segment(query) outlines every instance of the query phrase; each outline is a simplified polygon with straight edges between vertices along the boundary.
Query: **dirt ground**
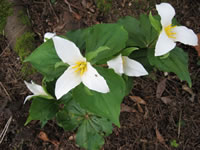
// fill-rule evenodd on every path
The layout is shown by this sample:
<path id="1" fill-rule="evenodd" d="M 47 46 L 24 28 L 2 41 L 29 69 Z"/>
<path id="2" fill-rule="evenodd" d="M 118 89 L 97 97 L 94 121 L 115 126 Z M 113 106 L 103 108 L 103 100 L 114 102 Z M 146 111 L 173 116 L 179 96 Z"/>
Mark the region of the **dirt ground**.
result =
<path id="1" fill-rule="evenodd" d="M 194 48 L 186 46 L 180 45 L 189 55 L 189 68 L 193 84 L 192 89 L 188 88 L 186 83 L 180 81 L 173 73 L 165 76 L 163 72 L 153 72 L 150 76 L 134 79 L 134 86 L 130 96 L 140 96 L 146 103 L 145 105 L 137 104 L 130 99 L 130 97 L 126 97 L 122 103 L 132 109 L 121 113 L 120 118 L 121 128 L 115 127 L 112 134 L 106 138 L 103 150 L 169 150 L 173 149 L 184 150 L 200 150 L 200 94 L 199 90 L 200 86 L 200 68 L 197 64 L 198 56 Z M 41 128 L 38 121 L 33 121 L 26 126 L 24 126 L 28 113 L 31 102 L 23 103 L 25 97 L 30 94 L 23 82 L 23 78 L 20 71 L 22 66 L 16 53 L 9 48 L 9 42 L 4 36 L 0 36 L 0 116 L 0 135 L 9 119 L 12 116 L 9 126 L 2 143 L 0 145 L 1 150 L 19 149 L 20 150 L 52 150 L 56 149 L 63 150 L 79 150 L 73 138 L 74 132 L 64 132 L 64 130 L 56 125 L 54 121 L 49 121 L 45 127 Z M 93 25 L 99 23 L 115 22 L 119 18 L 127 15 L 137 17 L 140 13 L 144 13 L 148 14 L 150 10 L 155 14 L 155 4 L 162 2 L 159 0 L 113 0 L 111 9 L 106 13 L 102 13 L 92 0 L 58 0 L 53 4 L 48 0 L 22 0 L 21 4 L 25 7 L 32 24 L 32 28 L 35 34 L 36 44 L 39 45 L 43 42 L 43 36 L 47 31 L 52 32 L 63 33 L 71 28 L 81 28 Z M 180 24 L 187 26 L 199 34 L 200 30 L 200 0 L 168 0 L 174 7 L 176 11 L 176 17 Z M 55 143 L 42 140 L 38 137 L 42 130 L 46 134 L 51 141 L 57 141 L 57 147 Z M 174 140 L 179 145 L 176 149 L 170 142 Z M 164 91 L 160 99 L 158 93 L 162 87 Z M 34 80 L 40 80 L 39 76 L 34 76 Z M 26 80 L 30 80 L 33 76 L 27 78 Z M 67 20 L 69 18 L 72 20 Z"/>

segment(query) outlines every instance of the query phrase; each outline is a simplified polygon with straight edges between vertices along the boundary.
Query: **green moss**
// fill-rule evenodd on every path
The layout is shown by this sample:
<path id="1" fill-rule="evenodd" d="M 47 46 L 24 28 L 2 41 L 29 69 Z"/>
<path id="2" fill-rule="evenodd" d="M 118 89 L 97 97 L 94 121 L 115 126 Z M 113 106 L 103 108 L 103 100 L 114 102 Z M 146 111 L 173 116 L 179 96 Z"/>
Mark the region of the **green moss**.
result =
<path id="1" fill-rule="evenodd" d="M 30 68 L 30 64 L 26 63 L 23 62 L 28 55 L 30 55 L 30 54 L 35 48 L 35 44 L 34 46 L 35 41 L 34 37 L 34 33 L 30 32 L 25 32 L 21 37 L 17 38 L 14 50 L 15 50 L 18 55 L 19 56 L 23 66 L 22 65 L 22 69 L 21 71 L 23 76 L 26 77 L 29 75 L 34 73 L 35 71 L 31 66 Z"/>
<path id="2" fill-rule="evenodd" d="M 8 16 L 12 15 L 12 13 L 13 11 L 11 6 L 13 5 L 6 0 L 0 0 L 0 34 L 2 34 L 5 26 L 6 25 L 6 21 Z"/>
<path id="3" fill-rule="evenodd" d="M 18 16 L 22 24 L 29 26 L 31 26 L 31 23 L 28 17 L 23 11 L 19 11 L 19 12 Z"/>
<path id="4" fill-rule="evenodd" d="M 21 37 L 17 38 L 15 46 L 15 50 L 19 56 L 21 61 L 24 61 L 25 57 L 27 57 L 35 47 L 34 46 L 35 39 L 34 38 L 34 33 L 30 32 L 25 32 Z"/>
<path id="5" fill-rule="evenodd" d="M 112 5 L 112 0 L 96 0 L 96 4 L 100 11 L 104 13 L 106 13 L 111 9 Z"/>

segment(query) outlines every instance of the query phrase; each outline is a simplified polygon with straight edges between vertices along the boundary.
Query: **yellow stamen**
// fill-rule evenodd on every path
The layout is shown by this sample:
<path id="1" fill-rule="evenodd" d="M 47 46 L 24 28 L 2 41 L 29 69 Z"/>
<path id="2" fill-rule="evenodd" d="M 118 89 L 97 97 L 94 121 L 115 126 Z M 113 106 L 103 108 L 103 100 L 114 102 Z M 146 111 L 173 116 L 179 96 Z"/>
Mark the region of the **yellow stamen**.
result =
<path id="1" fill-rule="evenodd" d="M 79 74 L 82 75 L 86 72 L 87 68 L 87 62 L 83 61 L 79 61 L 75 63 L 77 64 L 71 68 L 75 69 L 76 74 L 77 73 L 81 73 Z"/>
<path id="2" fill-rule="evenodd" d="M 177 27 L 176 26 L 172 26 L 171 24 L 169 25 L 168 26 L 164 28 L 166 33 L 169 38 L 174 38 L 175 40 L 176 36 L 175 38 L 176 33 L 174 31 L 173 33 L 173 28 Z"/>

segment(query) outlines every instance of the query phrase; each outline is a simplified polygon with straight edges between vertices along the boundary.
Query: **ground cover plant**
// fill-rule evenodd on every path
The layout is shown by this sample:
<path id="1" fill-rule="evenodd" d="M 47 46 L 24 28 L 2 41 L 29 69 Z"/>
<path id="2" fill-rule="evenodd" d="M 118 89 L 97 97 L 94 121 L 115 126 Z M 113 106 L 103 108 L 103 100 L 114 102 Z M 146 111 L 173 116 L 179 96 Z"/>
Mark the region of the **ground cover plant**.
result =
<path id="1" fill-rule="evenodd" d="M 149 107 L 156 102 L 150 101 L 146 102 L 139 97 L 143 97 L 145 101 L 150 94 L 144 95 L 140 92 L 148 92 L 143 81 L 149 78 L 154 78 L 154 84 L 160 80 L 152 76 L 157 69 L 165 72 L 174 72 L 180 79 L 179 81 L 176 77 L 175 82 L 186 81 L 183 88 L 195 97 L 193 91 L 188 90 L 192 85 L 195 86 L 194 79 L 190 77 L 188 69 L 188 52 L 183 50 L 178 43 L 176 48 L 171 48 L 167 50 L 159 56 L 159 51 L 155 52 L 159 47 L 158 40 L 164 31 L 169 39 L 172 39 L 170 47 L 175 46 L 174 39 L 174 26 L 181 26 L 175 19 L 172 24 L 162 24 L 162 16 L 148 14 L 137 17 L 124 17 L 112 23 L 95 25 L 90 27 L 73 31 L 69 31 L 61 36 L 50 33 L 44 35 L 44 42 L 24 61 L 29 62 L 44 76 L 42 83 L 39 85 L 33 82 L 31 83 L 25 81 L 26 85 L 34 95 L 27 96 L 24 107 L 31 102 L 28 119 L 26 121 L 25 129 L 35 124 L 34 120 L 40 120 L 43 129 L 38 125 L 37 130 L 42 130 L 38 136 L 42 141 L 46 141 L 47 146 L 62 147 L 59 142 L 68 143 L 66 140 L 62 140 L 56 132 L 63 132 L 62 127 L 66 130 L 73 130 L 76 135 L 68 138 L 75 139 L 77 144 L 81 147 L 87 149 L 99 149 L 104 143 L 104 137 L 108 136 L 105 142 L 104 148 L 109 150 L 113 148 L 112 143 L 118 143 L 113 141 L 122 130 L 126 131 L 130 130 L 132 132 L 136 127 L 144 128 L 145 124 L 141 125 L 137 122 L 125 125 L 122 118 L 127 118 L 130 122 L 130 116 L 136 116 L 132 112 L 138 112 L 129 106 L 136 107 L 127 99 L 127 95 L 139 95 L 129 97 L 136 102 L 137 110 L 142 114 L 143 109 L 145 108 L 144 118 L 152 119 L 151 112 L 161 111 L 158 109 L 153 110 Z M 158 141 L 164 147 L 179 148 L 185 146 L 174 136 L 167 139 L 161 136 L 166 133 L 161 129 L 160 123 L 156 120 L 156 126 L 152 124 L 155 128 L 155 134 Z M 124 135 L 124 140 L 115 148 L 130 149 L 134 147 L 138 149 L 144 146 L 152 146 L 150 141 L 151 137 L 145 136 L 141 129 L 136 135 L 140 140 L 132 145 L 126 145 L 128 133 Z M 178 130 L 178 136 L 182 135 L 179 129 L 184 129 L 189 123 L 182 117 L 185 115 L 182 111 L 178 114 L 178 119 L 174 117 Z M 70 71 L 77 74 L 69 77 L 77 81 L 75 84 L 68 80 L 65 73 Z M 161 100 L 169 106 L 172 97 L 163 97 L 161 92 L 160 96 Z M 160 86 L 161 87 L 172 79 L 163 80 L 158 86 L 157 93 Z M 51 125 L 50 129 L 56 130 L 55 134 L 45 131 Z M 116 127 L 115 125 L 119 126 L 119 115 L 121 110 L 123 112 L 120 120 L 121 128 Z M 65 54 L 69 49 L 76 51 L 75 54 L 71 53 Z M 48 133 L 49 136 L 55 140 L 49 140 L 44 132 Z M 22 147 L 31 145 L 22 142 Z M 131 25 L 136 26 L 137 30 L 132 30 Z M 71 83 L 71 87 L 67 84 L 63 87 L 64 82 Z M 187 41 L 183 44 L 196 44 Z M 164 126 L 168 127 L 171 125 L 166 122 Z M 108 143 L 111 136 L 113 142 Z M 137 139 L 134 135 L 130 140 Z M 100 78 L 100 82 L 96 81 L 96 78 Z M 110 99 L 109 104 L 107 103 L 106 99 Z M 175 75 L 170 73 L 169 77 Z M 77 149 L 76 146 L 70 149 Z M 56 127 L 57 124 L 62 128 Z M 144 85 L 140 87 L 139 83 Z M 26 113 L 29 107 L 26 107 Z M 56 140 L 54 135 L 58 136 Z M 158 93 L 155 97 L 159 97 Z M 148 128 L 152 128 L 151 124 Z M 134 78 L 129 77 L 134 75 Z M 145 77 L 138 77 L 148 75 Z M 21 123 L 24 124 L 25 120 Z"/>
<path id="2" fill-rule="evenodd" d="M 188 69 L 188 55 L 180 48 L 176 47 L 176 41 L 193 46 L 198 46 L 198 39 L 196 34 L 189 28 L 182 26 L 177 26 L 176 21 L 172 22 L 175 12 L 174 8 L 168 3 L 156 4 L 156 8 L 160 17 L 155 17 L 149 14 L 149 16 L 141 14 L 139 18 L 127 17 L 120 19 L 117 23 L 107 24 L 100 24 L 92 26 L 88 28 L 67 32 L 66 36 L 60 37 L 52 33 L 45 34 L 45 42 L 34 51 L 25 61 L 30 63 L 44 76 L 42 86 L 32 83 L 24 82 L 28 88 L 34 95 L 28 96 L 25 100 L 33 99 L 26 124 L 33 120 L 40 120 L 43 127 L 49 120 L 55 118 L 57 123 L 66 130 L 77 130 L 76 137 L 76 143 L 81 147 L 90 150 L 99 150 L 104 143 L 103 137 L 112 133 L 112 123 L 120 127 L 119 117 L 120 113 L 120 107 L 124 96 L 128 95 L 131 89 L 129 76 L 137 77 L 149 74 L 143 66 L 147 63 L 149 72 L 154 67 L 166 72 L 173 72 L 177 74 L 181 80 L 186 80 L 188 84 L 191 88 L 192 84 Z M 144 53 L 141 63 L 133 59 Z M 133 52 L 137 50 L 137 55 Z M 62 108 L 58 107 L 62 104 Z"/>

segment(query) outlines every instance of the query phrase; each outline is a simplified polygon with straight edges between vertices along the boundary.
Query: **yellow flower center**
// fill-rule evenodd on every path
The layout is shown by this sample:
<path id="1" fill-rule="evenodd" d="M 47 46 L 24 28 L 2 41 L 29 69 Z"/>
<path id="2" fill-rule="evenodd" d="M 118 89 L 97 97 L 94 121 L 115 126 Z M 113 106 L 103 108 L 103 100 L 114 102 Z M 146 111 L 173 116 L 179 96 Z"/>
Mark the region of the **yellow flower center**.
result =
<path id="1" fill-rule="evenodd" d="M 76 65 L 71 68 L 75 69 L 75 72 L 80 73 L 80 75 L 82 75 L 86 72 L 84 71 L 87 71 L 87 62 L 85 61 L 80 61 L 76 62 Z"/>
<path id="2" fill-rule="evenodd" d="M 176 33 L 174 31 L 173 33 L 173 28 L 177 27 L 176 26 L 172 26 L 171 24 L 166 27 L 164 29 L 166 33 L 169 38 L 174 38 L 175 40 L 176 36 L 175 38 Z"/>

